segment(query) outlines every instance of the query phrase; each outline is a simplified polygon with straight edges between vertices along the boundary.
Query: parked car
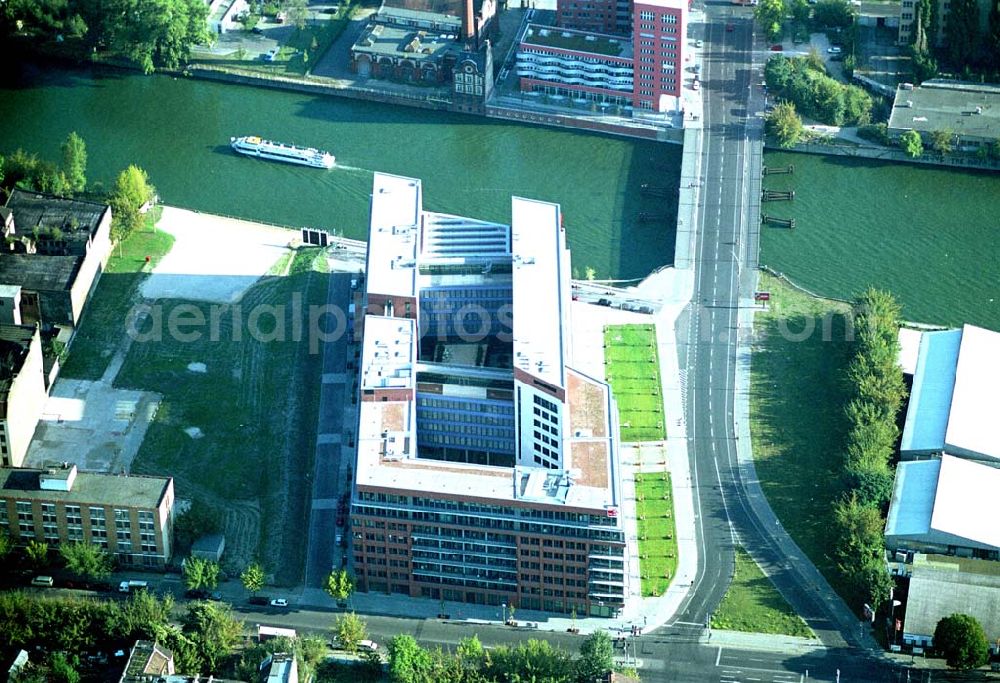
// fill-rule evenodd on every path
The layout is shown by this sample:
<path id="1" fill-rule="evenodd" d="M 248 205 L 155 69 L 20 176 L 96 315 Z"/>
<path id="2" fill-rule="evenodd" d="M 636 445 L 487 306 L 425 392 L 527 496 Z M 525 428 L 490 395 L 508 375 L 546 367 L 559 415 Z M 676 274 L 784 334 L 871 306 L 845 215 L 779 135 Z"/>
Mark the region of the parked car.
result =
<path id="1" fill-rule="evenodd" d="M 287 599 L 281 598 L 277 598 L 270 600 L 270 606 L 275 607 L 287 607 L 288 603 Z"/>
<path id="2" fill-rule="evenodd" d="M 263 35 L 263 31 L 260 27 L 256 26 L 255 26 L 251 29 L 251 33 L 257 35 Z"/>
<path id="3" fill-rule="evenodd" d="M 694 43 L 694 47 L 699 48 L 703 47 L 703 41 L 701 40 L 695 40 Z"/>
<path id="4" fill-rule="evenodd" d="M 269 598 L 265 596 L 253 596 L 249 598 L 249 604 L 256 605 L 263 605 L 265 606 L 269 604 Z"/>
<path id="5" fill-rule="evenodd" d="M 783 51 L 783 46 L 780 44 L 772 44 L 769 49 L 772 51 L 779 52 Z"/>
<path id="6" fill-rule="evenodd" d="M 698 80 L 694 80 L 692 84 L 692 90 L 697 91 L 701 90 L 700 89 L 700 83 Z"/>
<path id="7" fill-rule="evenodd" d="M 43 587 L 54 587 L 54 579 L 50 576 L 36 576 L 32 579 L 31 584 L 32 586 Z"/>
<path id="8" fill-rule="evenodd" d="M 842 48 L 838 46 L 832 46 L 827 49 L 828 54 L 834 55 L 843 53 L 842 52 Z"/>
<path id="9" fill-rule="evenodd" d="M 374 652 L 378 650 L 378 644 L 370 640 L 362 640 L 358 642 L 358 649 Z"/>
<path id="10" fill-rule="evenodd" d="M 727 23 L 726 26 L 726 32 L 733 32 L 735 27 L 733 23 Z"/>

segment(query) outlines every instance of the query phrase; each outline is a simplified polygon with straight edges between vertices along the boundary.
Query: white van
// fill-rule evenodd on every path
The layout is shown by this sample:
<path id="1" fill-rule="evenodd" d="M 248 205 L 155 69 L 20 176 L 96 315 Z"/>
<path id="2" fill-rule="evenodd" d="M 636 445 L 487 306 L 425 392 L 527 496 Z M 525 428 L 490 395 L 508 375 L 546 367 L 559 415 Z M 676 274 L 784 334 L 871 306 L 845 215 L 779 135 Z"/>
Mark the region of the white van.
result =
<path id="1" fill-rule="evenodd" d="M 54 581 L 51 576 L 37 576 L 32 579 L 31 584 L 32 586 L 45 587 L 53 587 Z"/>
<path id="2" fill-rule="evenodd" d="M 370 640 L 362 640 L 358 642 L 358 649 L 363 650 L 374 652 L 378 650 L 378 644 Z"/>

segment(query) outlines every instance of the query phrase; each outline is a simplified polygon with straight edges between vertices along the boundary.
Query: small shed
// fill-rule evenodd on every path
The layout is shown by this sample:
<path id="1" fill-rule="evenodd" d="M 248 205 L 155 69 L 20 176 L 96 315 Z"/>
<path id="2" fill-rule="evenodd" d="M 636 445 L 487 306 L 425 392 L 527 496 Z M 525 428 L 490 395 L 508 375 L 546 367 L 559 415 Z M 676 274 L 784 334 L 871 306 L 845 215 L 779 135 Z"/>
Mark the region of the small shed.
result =
<path id="1" fill-rule="evenodd" d="M 194 542 L 191 549 L 190 556 L 202 559 L 219 562 L 225 550 L 225 537 L 221 534 L 213 534 L 200 537 Z"/>

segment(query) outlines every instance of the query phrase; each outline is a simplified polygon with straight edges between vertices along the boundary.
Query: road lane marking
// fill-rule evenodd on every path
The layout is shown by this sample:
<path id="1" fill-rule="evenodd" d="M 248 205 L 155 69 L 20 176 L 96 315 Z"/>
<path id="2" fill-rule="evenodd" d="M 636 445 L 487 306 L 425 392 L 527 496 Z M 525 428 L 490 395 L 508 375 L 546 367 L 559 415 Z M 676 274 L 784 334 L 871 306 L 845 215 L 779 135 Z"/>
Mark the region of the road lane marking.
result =
<path id="1" fill-rule="evenodd" d="M 719 666 L 719 663 L 721 659 L 723 648 L 720 646 L 718 649 L 716 661 L 716 666 Z"/>

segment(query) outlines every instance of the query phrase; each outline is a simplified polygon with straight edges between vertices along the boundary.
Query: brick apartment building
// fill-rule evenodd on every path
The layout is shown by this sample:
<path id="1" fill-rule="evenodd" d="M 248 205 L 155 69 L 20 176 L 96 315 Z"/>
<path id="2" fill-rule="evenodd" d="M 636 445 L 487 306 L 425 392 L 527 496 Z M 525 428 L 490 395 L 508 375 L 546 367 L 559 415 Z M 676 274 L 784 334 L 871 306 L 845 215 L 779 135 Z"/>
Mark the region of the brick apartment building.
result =
<path id="1" fill-rule="evenodd" d="M 510 225 L 423 211 L 421 181 L 376 173 L 372 203 L 362 347 L 360 352 L 358 447 L 352 506 L 353 558 L 360 589 L 440 599 L 607 616 L 615 615 L 629 593 L 623 522 L 618 513 L 621 502 L 617 412 L 608 384 L 570 369 L 570 263 L 558 205 L 514 197 Z"/>
<path id="2" fill-rule="evenodd" d="M 32 540 L 41 540 L 52 546 L 67 542 L 94 543 L 108 550 L 121 565 L 161 569 L 171 560 L 172 543 L 174 491 L 172 478 L 79 472 L 75 465 L 65 464 L 57 468 L 43 469 L 0 468 L 0 530 L 6 532 L 16 544 L 23 545 Z"/>
<path id="3" fill-rule="evenodd" d="M 521 91 L 615 106 L 627 106 L 636 111 L 669 111 L 678 108 L 682 89 L 687 23 L 687 5 L 685 0 L 651 0 L 628 3 L 628 24 L 622 22 L 620 2 L 615 5 L 613 22 L 597 22 L 596 17 L 607 17 L 610 5 L 602 1 L 560 0 L 559 27 L 529 25 L 522 34 L 518 45 L 516 66 Z"/>

